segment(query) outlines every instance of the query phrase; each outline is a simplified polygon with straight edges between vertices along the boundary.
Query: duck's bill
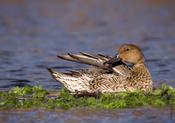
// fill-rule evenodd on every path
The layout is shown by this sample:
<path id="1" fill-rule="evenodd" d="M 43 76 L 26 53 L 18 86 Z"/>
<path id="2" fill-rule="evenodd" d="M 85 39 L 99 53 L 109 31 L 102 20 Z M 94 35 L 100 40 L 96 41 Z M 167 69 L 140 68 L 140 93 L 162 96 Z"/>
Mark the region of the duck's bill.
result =
<path id="1" fill-rule="evenodd" d="M 118 54 L 115 55 L 115 56 L 110 59 L 105 63 L 109 64 L 113 64 L 121 61 L 121 59 L 120 59 Z"/>
<path id="2" fill-rule="evenodd" d="M 126 61 L 122 61 L 122 63 L 123 63 L 129 67 L 132 68 L 134 65 L 134 63 L 131 63 Z"/>
<path id="3" fill-rule="evenodd" d="M 107 61 L 106 63 L 112 66 L 113 67 L 118 65 L 123 64 L 127 65 L 129 67 L 133 67 L 134 65 L 135 64 L 125 61 L 124 61 L 120 58 L 118 54 L 116 54 L 116 55 Z"/>

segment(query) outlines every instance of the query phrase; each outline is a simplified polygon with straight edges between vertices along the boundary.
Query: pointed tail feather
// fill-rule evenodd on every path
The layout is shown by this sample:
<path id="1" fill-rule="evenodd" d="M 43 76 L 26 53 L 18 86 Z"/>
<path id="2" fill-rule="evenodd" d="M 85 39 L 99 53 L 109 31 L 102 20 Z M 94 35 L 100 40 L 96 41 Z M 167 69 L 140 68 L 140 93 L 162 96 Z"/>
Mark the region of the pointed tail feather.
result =
<path id="1" fill-rule="evenodd" d="M 51 74 L 53 78 L 61 82 L 62 83 L 64 83 L 65 80 L 69 80 L 69 79 L 73 81 L 77 79 L 78 78 L 76 78 L 69 74 L 59 72 L 54 70 L 50 68 L 48 68 L 48 70 Z M 62 82 L 62 80 L 63 80 L 63 81 Z"/>
<path id="2" fill-rule="evenodd" d="M 51 74 L 54 79 L 60 82 L 70 91 L 74 93 L 74 92 L 78 91 L 81 92 L 79 91 L 89 90 L 89 81 L 92 79 L 87 76 L 84 76 L 84 78 L 81 74 L 81 76 L 74 76 L 71 74 L 67 74 L 55 71 L 55 70 L 48 68 L 48 70 Z"/>

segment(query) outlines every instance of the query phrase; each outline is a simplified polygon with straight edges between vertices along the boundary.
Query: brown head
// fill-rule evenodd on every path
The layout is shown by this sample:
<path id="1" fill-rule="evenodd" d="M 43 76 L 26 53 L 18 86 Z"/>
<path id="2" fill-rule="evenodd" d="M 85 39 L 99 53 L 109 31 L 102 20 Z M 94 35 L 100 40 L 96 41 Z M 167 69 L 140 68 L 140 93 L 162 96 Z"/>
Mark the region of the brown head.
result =
<path id="1" fill-rule="evenodd" d="M 125 44 L 121 46 L 118 51 L 118 58 L 123 62 L 128 62 L 126 63 L 135 64 L 133 65 L 140 63 L 144 63 L 145 59 L 144 60 L 144 56 L 140 48 L 137 46 L 133 44 Z"/>
<path id="2" fill-rule="evenodd" d="M 137 46 L 133 44 L 123 44 L 123 46 L 122 44 L 118 50 L 118 54 L 115 56 L 110 60 L 109 61 L 108 63 L 113 63 L 118 61 L 122 61 L 124 63 L 135 65 L 140 63 L 144 63 L 145 59 L 144 60 L 144 56 L 140 48 Z"/>

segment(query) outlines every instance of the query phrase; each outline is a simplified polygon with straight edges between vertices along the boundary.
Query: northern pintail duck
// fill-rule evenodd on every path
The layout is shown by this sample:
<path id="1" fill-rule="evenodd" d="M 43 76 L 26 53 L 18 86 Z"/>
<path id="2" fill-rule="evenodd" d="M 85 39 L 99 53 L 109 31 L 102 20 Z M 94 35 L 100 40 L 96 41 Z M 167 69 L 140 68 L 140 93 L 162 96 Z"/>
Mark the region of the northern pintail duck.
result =
<path id="1" fill-rule="evenodd" d="M 139 90 L 146 92 L 148 92 L 152 90 L 152 81 L 150 73 L 145 64 L 145 59 L 143 54 L 140 48 L 137 46 L 133 44 L 123 44 L 118 50 L 118 54 L 113 57 L 108 56 L 99 54 L 97 55 L 92 55 L 85 53 L 75 54 L 59 55 L 58 57 L 65 60 L 82 63 L 91 65 L 94 67 L 87 69 L 85 69 L 77 71 L 72 71 L 68 73 L 64 73 L 58 72 L 52 69 L 48 69 L 51 73 L 52 77 L 56 80 L 60 82 L 72 93 L 85 93 L 83 92 L 90 93 L 96 93 L 100 92 L 101 93 L 126 92 L 131 92 Z"/>

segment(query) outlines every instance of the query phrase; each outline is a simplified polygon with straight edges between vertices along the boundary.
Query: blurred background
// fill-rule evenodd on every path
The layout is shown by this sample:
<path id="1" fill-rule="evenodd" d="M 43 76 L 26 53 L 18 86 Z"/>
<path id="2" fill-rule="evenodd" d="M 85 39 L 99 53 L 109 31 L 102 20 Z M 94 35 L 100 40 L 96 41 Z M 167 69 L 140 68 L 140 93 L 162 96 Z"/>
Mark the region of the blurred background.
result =
<path id="1" fill-rule="evenodd" d="M 140 46 L 142 48 L 145 55 L 147 64 L 152 74 L 155 86 L 166 83 L 175 87 L 175 4 L 175 0 L 0 0 L 0 90 L 4 91 L 16 86 L 22 87 L 27 85 L 29 86 L 40 85 L 49 90 L 58 89 L 62 87 L 59 83 L 52 79 L 46 68 L 49 67 L 62 71 L 73 69 L 85 68 L 87 66 L 80 64 L 63 61 L 58 59 L 56 55 L 70 52 L 77 53 L 81 51 L 94 54 L 101 53 L 108 55 L 114 55 L 118 47 L 124 43 L 133 43 Z M 66 111 L 61 110 L 57 112 L 41 110 L 33 111 L 32 110 L 26 111 L 0 111 L 0 121 L 3 123 L 19 123 L 30 122 L 45 123 L 49 122 L 56 123 L 60 122 L 73 123 L 77 123 L 81 122 L 86 123 L 110 122 L 114 123 L 118 122 L 127 123 L 153 123 L 157 122 L 162 123 L 173 123 L 173 114 L 169 107 L 161 109 L 149 108 L 143 107 L 143 108 L 115 110 L 110 111 L 106 110 L 78 109 L 74 109 Z"/>
<path id="2" fill-rule="evenodd" d="M 173 86 L 175 85 L 175 14 L 175 0 L 103 0 L 0 0 L 0 90 L 7 90 L 15 86 L 19 86 L 21 87 L 27 85 L 31 86 L 36 85 L 41 85 L 47 89 L 57 89 L 61 87 L 59 83 L 52 79 L 46 68 L 51 67 L 64 71 L 70 69 L 85 68 L 85 65 L 63 61 L 58 59 L 56 55 L 70 52 L 77 53 L 81 51 L 95 54 L 98 53 L 102 53 L 108 55 L 113 55 L 119 46 L 124 43 L 133 43 L 138 45 L 142 48 L 145 55 L 147 64 L 152 74 L 155 86 L 159 85 L 162 83 L 167 83 Z"/>

